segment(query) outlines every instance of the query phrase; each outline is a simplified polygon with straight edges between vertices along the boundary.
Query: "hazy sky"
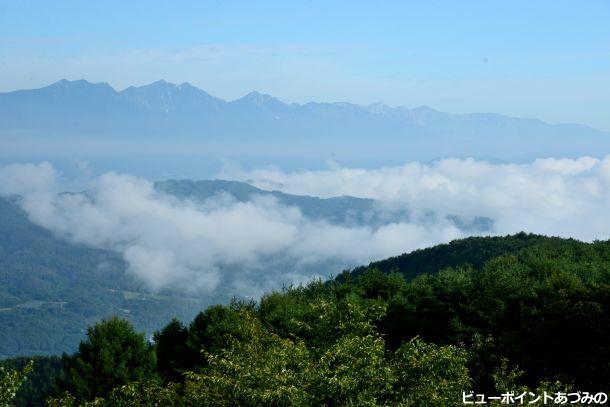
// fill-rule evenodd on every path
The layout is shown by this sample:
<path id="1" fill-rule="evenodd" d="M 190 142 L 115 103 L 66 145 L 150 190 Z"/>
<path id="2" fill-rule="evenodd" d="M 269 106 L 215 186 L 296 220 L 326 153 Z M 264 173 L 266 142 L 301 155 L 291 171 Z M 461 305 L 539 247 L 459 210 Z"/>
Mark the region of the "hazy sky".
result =
<path id="1" fill-rule="evenodd" d="M 189 82 L 225 99 L 234 99 L 254 89 L 272 94 L 288 102 L 327 101 L 347 101 L 366 104 L 382 101 L 392 105 L 416 106 L 424 104 L 450 112 L 493 112 L 541 118 L 551 122 L 579 122 L 610 131 L 610 0 L 558 1 L 367 1 L 158 1 L 0 1 L 0 91 L 44 86 L 61 78 L 104 81 L 120 89 L 132 84 L 145 84 L 161 78 L 174 82 Z"/>

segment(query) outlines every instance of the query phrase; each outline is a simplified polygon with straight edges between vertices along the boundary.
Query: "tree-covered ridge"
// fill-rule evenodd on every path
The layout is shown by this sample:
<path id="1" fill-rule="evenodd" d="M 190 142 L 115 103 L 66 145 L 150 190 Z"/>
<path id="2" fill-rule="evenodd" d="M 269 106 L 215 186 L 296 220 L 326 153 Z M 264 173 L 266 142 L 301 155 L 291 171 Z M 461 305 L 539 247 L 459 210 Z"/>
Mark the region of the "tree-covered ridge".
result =
<path id="1" fill-rule="evenodd" d="M 433 247 L 418 250 L 372 263 L 367 266 L 355 268 L 350 274 L 359 274 L 371 269 L 376 269 L 385 273 L 399 272 L 409 279 L 421 274 L 434 274 L 446 268 L 468 265 L 478 268 L 491 259 L 510 253 L 535 246 L 545 246 L 558 247 L 564 244 L 574 243 L 574 239 L 564 239 L 556 237 L 550 237 L 532 234 L 521 233 L 511 236 L 476 236 L 437 245 Z"/>
<path id="2" fill-rule="evenodd" d="M 425 256 L 447 256 L 432 264 L 452 264 L 412 278 L 411 271 L 397 266 L 387 273 L 372 266 L 345 273 L 328 282 L 314 281 L 306 286 L 292 287 L 266 295 L 257 303 L 238 302 L 210 307 L 199 314 L 187 327 L 175 319 L 155 335 L 152 347 L 128 325 L 107 320 L 89 331 L 89 338 L 75 355 L 64 357 L 64 379 L 58 383 L 71 394 L 58 392 L 50 405 L 155 405 L 328 406 L 351 405 L 390 406 L 462 406 L 462 390 L 495 395 L 505 392 L 579 391 L 608 392 L 610 380 L 610 340 L 607 335 L 610 324 L 610 242 L 583 243 L 578 241 L 521 234 L 507 237 L 466 239 L 399 258 L 422 261 Z M 150 358 L 156 359 L 156 370 L 151 375 Z M 91 363 L 108 354 L 104 365 Z M 108 326 L 121 327 L 116 336 Z M 123 346 L 140 352 L 121 352 Z M 88 344 L 99 344 L 93 354 Z M 80 390 L 69 383 L 79 382 Z"/>

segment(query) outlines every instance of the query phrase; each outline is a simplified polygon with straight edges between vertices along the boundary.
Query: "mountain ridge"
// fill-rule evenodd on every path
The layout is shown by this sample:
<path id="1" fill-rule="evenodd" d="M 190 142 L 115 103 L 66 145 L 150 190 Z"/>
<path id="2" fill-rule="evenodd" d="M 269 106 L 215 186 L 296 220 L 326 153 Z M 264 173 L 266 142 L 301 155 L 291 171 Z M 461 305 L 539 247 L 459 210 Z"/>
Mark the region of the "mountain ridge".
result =
<path id="1" fill-rule="evenodd" d="M 182 91 L 186 89 L 205 95 L 216 102 L 220 102 L 226 105 L 247 102 L 255 104 L 265 104 L 269 103 L 278 104 L 288 107 L 327 106 L 333 106 L 348 109 L 362 109 L 370 112 L 382 114 L 390 112 L 395 113 L 409 113 L 416 116 L 423 114 L 444 114 L 464 118 L 493 116 L 499 118 L 505 118 L 537 122 L 553 126 L 577 126 L 610 134 L 610 133 L 584 124 L 568 122 L 550 123 L 532 117 L 518 117 L 492 112 L 450 113 L 438 110 L 426 105 L 421 105 L 411 108 L 402 105 L 391 106 L 383 102 L 378 102 L 367 105 L 363 105 L 344 101 L 330 102 L 320 102 L 312 101 L 303 103 L 291 102 L 285 102 L 274 96 L 254 90 L 242 96 L 232 100 L 226 100 L 212 95 L 202 89 L 187 82 L 176 84 L 162 79 L 140 86 L 131 85 L 119 91 L 107 82 L 90 82 L 85 79 L 70 80 L 63 78 L 46 86 L 36 88 L 20 89 L 4 92 L 0 92 L 0 96 L 56 89 L 93 88 L 109 90 L 117 94 L 128 95 L 135 91 L 141 91 L 153 88 L 162 88 L 166 91 Z"/>
<path id="2" fill-rule="evenodd" d="M 222 100 L 186 82 L 178 85 L 161 80 L 147 85 L 116 90 L 106 83 L 61 80 L 43 88 L 0 93 L 0 147 L 8 157 L 15 151 L 31 151 L 31 146 L 52 141 L 58 155 L 69 148 L 86 154 L 99 152 L 93 145 L 118 142 L 134 152 L 155 149 L 164 152 L 172 148 L 210 152 L 214 156 L 266 157 L 267 161 L 307 157 L 314 160 L 336 154 L 343 160 L 376 161 L 380 162 L 413 160 L 424 161 L 448 157 L 465 158 L 469 157 L 502 161 L 520 161 L 546 157 L 562 157 L 597 156 L 610 151 L 610 133 L 577 124 L 550 124 L 537 119 L 516 118 L 494 113 L 449 114 L 424 106 L 412 108 L 376 103 L 366 106 L 343 102 L 286 103 L 271 95 L 253 91 L 233 101 Z"/>

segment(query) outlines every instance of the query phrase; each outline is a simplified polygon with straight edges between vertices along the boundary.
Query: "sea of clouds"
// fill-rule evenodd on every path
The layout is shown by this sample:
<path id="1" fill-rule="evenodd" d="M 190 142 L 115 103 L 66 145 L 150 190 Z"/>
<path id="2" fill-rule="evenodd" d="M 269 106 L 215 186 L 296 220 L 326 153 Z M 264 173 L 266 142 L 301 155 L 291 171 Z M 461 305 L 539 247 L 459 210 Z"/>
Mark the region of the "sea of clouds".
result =
<path id="1" fill-rule="evenodd" d="M 610 156 L 603 159 L 584 157 L 576 159 L 542 159 L 526 164 L 496 164 L 468 159 L 445 159 L 427 163 L 410 162 L 402 166 L 375 169 L 345 168 L 334 164 L 327 170 L 285 172 L 276 168 L 245 170 L 226 167 L 218 178 L 245 181 L 261 188 L 322 197 L 345 195 L 378 199 L 389 207 L 407 206 L 412 213 L 435 213 L 434 221 L 424 217 L 374 226 L 348 226 L 306 218 L 298 208 L 285 206 L 267 196 L 242 203 L 223 195 L 202 202 L 183 200 L 158 192 L 150 180 L 111 172 L 90 179 L 85 193 L 65 193 L 63 176 L 49 163 L 7 165 L 0 168 L 0 195 L 20 195 L 20 203 L 31 221 L 73 242 L 120 252 L 130 271 L 155 290 L 171 287 L 190 291 L 211 292 L 228 283 L 235 294 L 256 294 L 283 283 L 305 281 L 312 277 L 339 273 L 341 267 L 363 263 L 466 236 L 468 232 L 459 229 L 445 216 L 486 217 L 493 219 L 493 234 L 507 234 L 522 231 L 590 240 L 610 238 Z M 332 264 L 336 269 L 328 270 L 315 265 Z"/>

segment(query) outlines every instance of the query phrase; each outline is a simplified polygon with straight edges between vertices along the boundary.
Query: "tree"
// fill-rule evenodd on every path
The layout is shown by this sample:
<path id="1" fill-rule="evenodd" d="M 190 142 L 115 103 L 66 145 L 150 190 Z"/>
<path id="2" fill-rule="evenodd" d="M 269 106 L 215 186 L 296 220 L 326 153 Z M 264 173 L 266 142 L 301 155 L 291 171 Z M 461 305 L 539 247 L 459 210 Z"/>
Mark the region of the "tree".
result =
<path id="1" fill-rule="evenodd" d="M 157 361 L 157 370 L 166 381 L 176 383 L 183 381 L 183 372 L 193 359 L 193 354 L 187 344 L 189 336 L 188 330 L 181 322 L 174 318 L 173 320 L 160 331 L 155 333 L 154 338 Z"/>
<path id="2" fill-rule="evenodd" d="M 236 302 L 228 306 L 218 305 L 212 306 L 197 315 L 191 323 L 189 327 L 189 336 L 187 344 L 192 353 L 193 359 L 187 367 L 189 371 L 203 366 L 207 363 L 201 352 L 202 348 L 211 353 L 215 353 L 225 348 L 228 342 L 232 338 L 241 338 L 241 326 L 239 313 L 239 309 L 242 308 L 242 304 Z"/>
<path id="3" fill-rule="evenodd" d="M 158 381 L 144 381 L 134 382 L 114 388 L 106 397 L 99 397 L 90 402 L 83 401 L 79 401 L 73 396 L 67 393 L 62 396 L 46 399 L 46 407 L 130 407 L 134 406 L 145 407 L 161 407 L 166 406 L 179 407 L 193 405 L 185 403 L 185 399 L 180 396 L 176 390 L 176 385 L 171 383 L 165 387 L 161 386 Z"/>
<path id="4" fill-rule="evenodd" d="M 260 322 L 250 311 L 243 310 L 238 313 L 240 333 L 240 339 L 229 338 L 227 346 L 216 354 L 203 351 L 208 361 L 207 366 L 199 373 L 189 373 L 185 388 L 185 396 L 188 405 L 207 406 L 311 406 L 311 396 L 307 391 L 308 377 L 310 371 L 308 350 L 301 341 L 295 342 L 288 339 L 282 339 L 278 335 L 268 332 Z"/>
<path id="5" fill-rule="evenodd" d="M 462 406 L 462 391 L 499 395 L 508 392 L 572 391 L 576 389 L 606 389 L 610 376 L 610 348 L 606 333 L 610 318 L 610 242 L 587 244 L 572 241 L 551 240 L 525 249 L 519 242 L 529 236 L 501 239 L 502 256 L 479 262 L 481 245 L 456 251 L 452 244 L 442 249 L 450 252 L 454 266 L 410 279 L 397 274 L 383 274 L 373 268 L 354 274 L 345 273 L 340 280 L 325 282 L 317 281 L 305 286 L 287 289 L 264 296 L 258 306 L 236 303 L 226 306 L 214 306 L 201 313 L 189 327 L 186 346 L 201 359 L 191 363 L 193 368 L 179 368 L 181 357 L 176 351 L 185 344 L 185 326 L 174 320 L 158 335 L 158 353 L 168 360 L 164 372 L 184 372 L 182 382 L 161 386 L 159 382 L 141 381 L 120 386 L 92 405 L 151 405 L 335 406 L 340 405 L 377 406 Z M 497 240 L 490 239 L 487 252 L 495 255 Z M 78 399 L 67 397 L 61 406 L 78 405 Z"/>
<path id="6" fill-rule="evenodd" d="M 405 406 L 459 406 L 463 405 L 462 401 L 458 396 L 464 391 L 468 391 L 471 387 L 471 381 L 467 367 L 468 355 L 464 349 L 453 345 L 441 346 L 427 343 L 416 338 L 403 344 L 394 354 L 392 363 L 397 375 L 397 380 L 395 386 L 395 392 Z"/>
<path id="7" fill-rule="evenodd" d="M 128 321 L 114 317 L 103 321 L 88 329 L 87 339 L 80 343 L 78 352 L 71 356 L 64 355 L 63 360 L 64 373 L 66 377 L 60 381 L 60 388 L 69 392 L 79 400 L 91 400 L 96 397 L 108 394 L 113 388 L 136 381 L 156 380 L 156 360 L 153 348 L 145 339 L 144 334 L 136 333 Z"/>
<path id="8" fill-rule="evenodd" d="M 57 378 L 62 374 L 62 361 L 60 356 L 34 356 L 32 357 L 19 357 L 0 361 L 0 365 L 6 369 L 22 371 L 31 364 L 31 371 L 27 374 L 27 378 L 20 387 L 13 401 L 14 406 L 39 406 L 43 405 L 46 398 L 54 392 Z"/>
<path id="9" fill-rule="evenodd" d="M 17 392 L 26 379 L 28 374 L 32 368 L 32 363 L 30 361 L 22 371 L 5 369 L 3 366 L 0 366 L 0 407 L 10 406 L 13 400 L 16 396 Z"/>

